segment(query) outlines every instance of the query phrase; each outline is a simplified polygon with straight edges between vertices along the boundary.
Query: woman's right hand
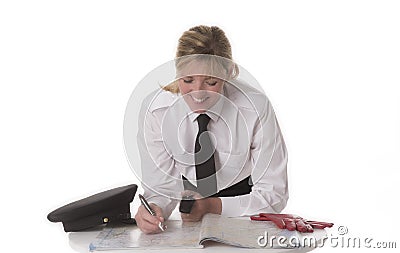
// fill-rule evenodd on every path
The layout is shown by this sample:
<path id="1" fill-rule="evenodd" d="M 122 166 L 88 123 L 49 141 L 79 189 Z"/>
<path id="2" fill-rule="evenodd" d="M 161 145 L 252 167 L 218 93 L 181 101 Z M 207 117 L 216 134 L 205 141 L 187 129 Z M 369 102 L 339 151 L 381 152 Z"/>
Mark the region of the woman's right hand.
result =
<path id="1" fill-rule="evenodd" d="M 160 230 L 159 225 L 160 222 L 164 222 L 164 219 L 162 213 L 162 209 L 156 205 L 152 203 L 150 203 L 151 208 L 156 212 L 156 216 L 152 216 L 145 208 L 143 205 L 140 205 L 136 214 L 135 217 L 136 222 L 138 226 L 141 230 L 143 232 L 146 234 L 153 234 L 161 232 L 161 228 Z"/>

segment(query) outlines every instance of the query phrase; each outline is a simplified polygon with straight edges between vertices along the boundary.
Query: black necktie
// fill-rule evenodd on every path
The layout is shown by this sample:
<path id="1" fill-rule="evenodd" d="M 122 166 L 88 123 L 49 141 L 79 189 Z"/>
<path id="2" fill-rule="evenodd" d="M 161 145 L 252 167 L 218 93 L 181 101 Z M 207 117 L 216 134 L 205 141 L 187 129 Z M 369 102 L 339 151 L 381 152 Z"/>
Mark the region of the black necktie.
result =
<path id="1" fill-rule="evenodd" d="M 209 135 L 207 131 L 207 126 L 210 120 L 209 116 L 205 114 L 200 114 L 197 118 L 199 129 L 196 139 L 195 146 L 195 161 L 197 185 L 197 190 L 203 197 L 207 197 L 217 193 L 217 189 L 216 172 L 214 158 L 214 148 Z"/>

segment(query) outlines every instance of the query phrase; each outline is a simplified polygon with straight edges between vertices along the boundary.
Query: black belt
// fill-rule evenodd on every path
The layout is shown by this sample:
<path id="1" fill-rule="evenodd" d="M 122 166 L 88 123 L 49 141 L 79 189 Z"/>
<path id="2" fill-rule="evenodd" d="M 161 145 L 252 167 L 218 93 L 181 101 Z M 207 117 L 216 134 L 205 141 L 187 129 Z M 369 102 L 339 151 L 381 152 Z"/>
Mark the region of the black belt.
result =
<path id="1" fill-rule="evenodd" d="M 248 194 L 251 192 L 252 187 L 253 183 L 252 184 L 251 176 L 249 176 L 237 183 L 231 186 L 221 190 L 218 192 L 210 196 L 211 197 L 227 197 L 238 196 Z M 196 186 L 195 186 L 188 181 L 188 179 L 183 176 L 182 177 L 184 188 L 186 190 L 197 191 L 197 190 Z"/>

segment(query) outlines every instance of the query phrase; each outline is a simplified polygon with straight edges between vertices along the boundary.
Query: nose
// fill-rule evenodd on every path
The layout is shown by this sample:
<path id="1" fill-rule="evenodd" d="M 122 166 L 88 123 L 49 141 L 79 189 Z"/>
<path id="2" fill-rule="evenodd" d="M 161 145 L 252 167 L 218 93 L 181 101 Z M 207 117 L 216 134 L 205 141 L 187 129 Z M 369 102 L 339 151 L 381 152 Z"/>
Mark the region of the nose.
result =
<path id="1" fill-rule="evenodd" d="M 203 80 L 202 80 L 197 79 L 193 80 L 193 82 L 191 86 L 193 92 L 194 91 L 198 91 L 205 90 L 204 84 Z"/>
<path id="2" fill-rule="evenodd" d="M 202 80 L 196 79 L 192 82 L 194 82 L 192 88 L 193 86 L 193 91 L 198 91 L 203 89 L 203 84 Z"/>

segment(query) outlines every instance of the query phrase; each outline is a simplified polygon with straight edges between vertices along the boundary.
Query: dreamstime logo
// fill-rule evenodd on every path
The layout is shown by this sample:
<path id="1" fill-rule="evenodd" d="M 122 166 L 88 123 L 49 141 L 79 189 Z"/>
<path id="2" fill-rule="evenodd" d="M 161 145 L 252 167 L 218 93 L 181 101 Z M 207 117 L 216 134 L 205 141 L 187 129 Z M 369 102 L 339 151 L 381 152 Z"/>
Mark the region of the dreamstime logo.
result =
<path id="1" fill-rule="evenodd" d="M 373 238 L 369 237 L 355 237 L 347 236 L 348 232 L 348 228 L 345 226 L 339 226 L 337 229 L 337 235 L 330 234 L 318 237 L 311 234 L 301 233 L 297 233 L 293 232 L 291 236 L 279 235 L 269 235 L 267 231 L 262 235 L 257 238 L 257 243 L 260 247 L 277 248 L 295 248 L 300 247 L 321 248 L 327 245 L 333 248 L 362 248 L 393 249 L 397 249 L 397 243 L 394 241 L 378 241 Z"/>

